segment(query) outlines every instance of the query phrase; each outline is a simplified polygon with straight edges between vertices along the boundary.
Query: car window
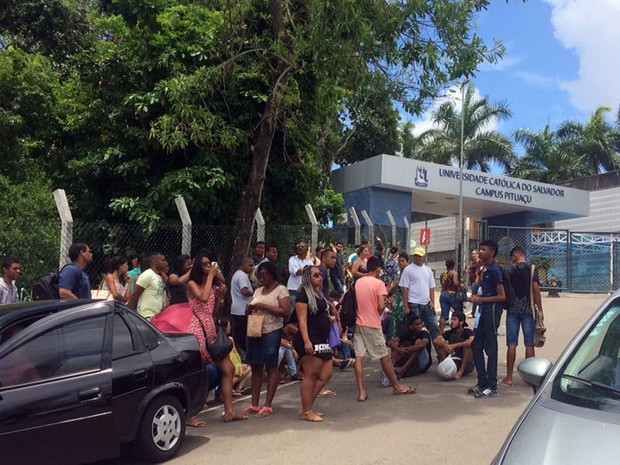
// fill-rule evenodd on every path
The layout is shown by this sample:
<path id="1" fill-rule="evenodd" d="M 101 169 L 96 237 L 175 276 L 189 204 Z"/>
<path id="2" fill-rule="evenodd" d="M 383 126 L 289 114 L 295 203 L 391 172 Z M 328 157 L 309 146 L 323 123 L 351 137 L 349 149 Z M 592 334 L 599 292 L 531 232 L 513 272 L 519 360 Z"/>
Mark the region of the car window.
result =
<path id="1" fill-rule="evenodd" d="M 133 313 L 127 313 L 132 320 L 136 326 L 139 332 L 142 337 L 144 343 L 148 350 L 152 350 L 154 348 L 158 346 L 160 339 L 158 334 L 148 322 L 141 317 Z"/>
<path id="2" fill-rule="evenodd" d="M 554 381 L 552 397 L 561 401 L 587 408 L 620 412 L 620 300 L 615 300 L 609 306 L 589 332 L 583 338 L 577 348 L 571 355 Z"/>
<path id="3" fill-rule="evenodd" d="M 2 387 L 10 386 L 81 373 L 100 369 L 102 356 L 105 326 L 105 315 L 67 322 L 23 342 L 0 359 L 0 383 Z"/>
<path id="4" fill-rule="evenodd" d="M 125 320 L 124 320 L 120 314 L 116 313 L 114 315 L 113 355 L 113 359 L 116 360 L 134 354 L 137 350 L 133 335 Z"/>

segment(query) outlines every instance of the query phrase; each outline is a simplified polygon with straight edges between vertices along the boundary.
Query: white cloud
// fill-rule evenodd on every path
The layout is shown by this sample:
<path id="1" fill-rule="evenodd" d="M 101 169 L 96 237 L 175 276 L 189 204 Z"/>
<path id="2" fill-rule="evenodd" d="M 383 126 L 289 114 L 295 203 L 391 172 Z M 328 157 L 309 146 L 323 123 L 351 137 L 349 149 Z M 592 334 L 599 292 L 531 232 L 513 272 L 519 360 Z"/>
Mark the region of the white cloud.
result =
<path id="1" fill-rule="evenodd" d="M 528 84 L 538 87 L 545 88 L 557 88 L 558 82 L 557 78 L 552 78 L 539 73 L 522 70 L 515 72 L 515 75 Z"/>
<path id="2" fill-rule="evenodd" d="M 585 112 L 589 112 L 601 105 L 617 106 L 620 101 L 620 87 L 617 82 L 620 71 L 620 55 L 617 50 L 620 39 L 620 0 L 544 0 L 552 6 L 552 15 L 551 20 L 554 30 L 554 35 L 565 48 L 574 50 L 579 59 L 579 71 L 576 79 L 561 82 L 561 88 L 568 92 L 572 105 Z"/>

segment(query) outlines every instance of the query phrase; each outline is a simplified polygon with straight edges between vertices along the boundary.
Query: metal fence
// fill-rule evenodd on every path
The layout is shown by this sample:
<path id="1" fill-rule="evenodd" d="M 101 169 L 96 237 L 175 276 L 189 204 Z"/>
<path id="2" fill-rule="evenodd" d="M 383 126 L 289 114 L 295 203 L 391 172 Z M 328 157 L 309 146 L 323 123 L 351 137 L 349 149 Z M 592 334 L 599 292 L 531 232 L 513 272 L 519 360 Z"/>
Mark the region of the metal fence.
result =
<path id="1" fill-rule="evenodd" d="M 509 263 L 509 253 L 513 246 L 519 245 L 525 249 L 528 259 L 539 267 L 539 276 L 542 287 L 549 287 L 552 281 L 556 281 L 560 289 L 576 292 L 609 292 L 620 287 L 620 235 L 611 233 L 587 233 L 562 230 L 488 226 L 487 237 L 498 242 L 499 248 L 497 260 L 500 264 Z"/>
<path id="2" fill-rule="evenodd" d="M 620 287 L 620 234 L 584 233 L 574 231 L 491 226 L 482 229 L 470 226 L 465 232 L 462 262 L 465 271 L 471 249 L 476 248 L 481 240 L 487 238 L 499 242 L 498 261 L 502 265 L 509 264 L 509 252 L 516 244 L 524 247 L 529 260 L 538 265 L 542 285 L 547 287 L 552 279 L 557 279 L 560 289 L 577 292 L 608 292 Z M 128 258 L 153 251 L 162 251 L 170 262 L 181 253 L 183 227 L 180 223 L 160 224 L 152 231 L 146 231 L 138 224 L 85 223 L 77 221 L 73 226 L 73 240 L 88 243 L 94 252 L 94 260 L 88 269 L 92 285 L 96 286 L 105 270 L 105 260 L 118 254 Z M 45 233 L 29 234 L 30 240 L 18 242 L 0 238 L 0 255 L 15 255 L 21 261 L 24 272 L 19 284 L 29 290 L 40 275 L 58 269 L 58 258 L 61 247 L 60 228 L 59 223 L 55 232 L 48 227 Z M 232 275 L 232 252 L 236 231 L 233 225 L 192 225 L 191 255 L 195 256 L 200 249 L 208 249 L 215 252 L 226 276 Z M 279 251 L 278 268 L 284 271 L 289 257 L 294 253 L 294 244 L 300 240 L 310 241 L 312 232 L 311 224 L 293 225 L 265 224 L 265 243 L 277 246 Z M 451 258 L 458 262 L 455 231 L 453 227 L 432 228 L 430 244 L 426 246 L 428 264 L 438 277 L 444 267 L 445 260 Z M 401 227 L 396 229 L 394 239 L 392 226 L 377 225 L 361 227 L 361 240 L 370 240 L 373 246 L 379 237 L 388 250 L 394 245 L 399 251 L 408 250 L 408 233 L 417 241 L 419 237 L 419 225 L 415 224 L 410 232 Z M 355 227 L 344 225 L 318 228 L 318 245 L 325 246 L 340 241 L 344 243 L 346 256 L 352 252 L 355 244 Z M 257 237 L 255 227 L 252 243 Z"/>

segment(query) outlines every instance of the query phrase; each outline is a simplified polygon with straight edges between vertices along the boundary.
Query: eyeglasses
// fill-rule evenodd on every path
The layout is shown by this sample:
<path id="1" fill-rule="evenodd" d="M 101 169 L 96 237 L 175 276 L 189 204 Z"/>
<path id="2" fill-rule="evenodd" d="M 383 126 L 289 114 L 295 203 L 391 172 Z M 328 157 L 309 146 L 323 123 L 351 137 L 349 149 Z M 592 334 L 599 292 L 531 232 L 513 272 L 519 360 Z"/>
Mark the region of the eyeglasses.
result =
<path id="1" fill-rule="evenodd" d="M 316 272 L 312 274 L 312 277 L 317 278 L 322 278 L 322 276 L 320 272 Z"/>

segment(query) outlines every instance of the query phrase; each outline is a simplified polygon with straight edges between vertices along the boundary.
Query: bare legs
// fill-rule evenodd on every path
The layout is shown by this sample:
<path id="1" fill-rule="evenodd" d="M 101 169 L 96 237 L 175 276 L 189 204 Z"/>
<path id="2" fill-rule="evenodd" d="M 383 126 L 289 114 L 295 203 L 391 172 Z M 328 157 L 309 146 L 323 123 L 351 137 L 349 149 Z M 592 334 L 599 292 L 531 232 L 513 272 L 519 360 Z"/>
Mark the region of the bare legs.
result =
<path id="1" fill-rule="evenodd" d="M 392 365 L 390 355 L 386 355 L 380 359 L 381 366 L 392 386 L 393 392 L 395 394 L 413 393 L 416 390 L 411 386 L 407 386 L 402 384 L 398 381 Z M 358 401 L 362 402 L 366 400 L 368 396 L 364 385 L 363 376 L 363 357 L 356 356 L 354 368 L 356 381 L 358 389 Z"/>
<path id="2" fill-rule="evenodd" d="M 317 418 L 318 414 L 313 410 L 313 406 L 315 399 L 332 376 L 333 366 L 331 360 L 323 360 L 311 355 L 304 355 L 301 360 L 304 376 L 300 384 L 300 394 L 302 406 L 302 418 L 311 421 L 322 421 Z"/>
<path id="3" fill-rule="evenodd" d="M 508 345 L 507 348 L 507 374 L 505 378 L 500 381 L 502 384 L 509 385 L 513 385 L 513 375 L 514 367 L 516 360 L 516 345 Z M 525 358 L 530 358 L 535 355 L 535 351 L 534 346 L 525 346 Z"/>
<path id="4" fill-rule="evenodd" d="M 217 362 L 216 365 L 222 373 L 221 385 L 222 396 L 224 407 L 224 421 L 227 422 L 247 419 L 246 415 L 234 412 L 232 401 L 233 381 L 235 369 L 233 364 L 228 356 L 224 360 Z"/>

